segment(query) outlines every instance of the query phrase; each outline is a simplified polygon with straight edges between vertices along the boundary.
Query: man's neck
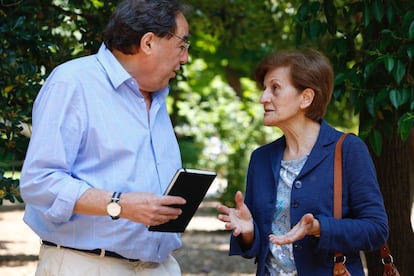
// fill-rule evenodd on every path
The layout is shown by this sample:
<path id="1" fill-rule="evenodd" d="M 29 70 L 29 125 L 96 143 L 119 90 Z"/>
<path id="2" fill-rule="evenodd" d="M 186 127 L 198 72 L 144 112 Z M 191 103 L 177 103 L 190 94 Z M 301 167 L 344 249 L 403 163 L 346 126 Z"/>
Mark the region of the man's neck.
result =
<path id="1" fill-rule="evenodd" d="M 151 106 L 152 100 L 152 93 L 147 91 L 144 91 L 140 90 L 140 91 L 144 98 L 146 105 L 147 111 L 149 111 Z"/>

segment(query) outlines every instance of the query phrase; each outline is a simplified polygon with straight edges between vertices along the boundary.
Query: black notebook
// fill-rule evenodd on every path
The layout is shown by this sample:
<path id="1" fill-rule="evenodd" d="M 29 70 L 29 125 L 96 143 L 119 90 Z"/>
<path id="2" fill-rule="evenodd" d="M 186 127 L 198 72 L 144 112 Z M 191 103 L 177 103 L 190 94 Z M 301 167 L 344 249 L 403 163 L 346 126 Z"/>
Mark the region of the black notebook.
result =
<path id="1" fill-rule="evenodd" d="M 212 183 L 217 175 L 215 172 L 202 170 L 181 168 L 177 171 L 166 190 L 164 194 L 166 195 L 181 196 L 186 200 L 186 205 L 178 205 L 182 210 L 182 214 L 176 219 L 160 225 L 155 226 L 151 226 L 147 229 L 150 231 L 167 232 L 184 232 L 187 226 L 194 215 Z"/>

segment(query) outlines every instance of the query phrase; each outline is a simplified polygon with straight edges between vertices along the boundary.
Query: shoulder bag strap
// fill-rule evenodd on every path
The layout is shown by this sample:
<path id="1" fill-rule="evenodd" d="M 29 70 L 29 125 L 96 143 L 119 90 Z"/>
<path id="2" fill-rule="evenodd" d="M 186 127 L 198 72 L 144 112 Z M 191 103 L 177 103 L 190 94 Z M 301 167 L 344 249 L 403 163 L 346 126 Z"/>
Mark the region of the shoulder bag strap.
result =
<path id="1" fill-rule="evenodd" d="M 348 133 L 344 133 L 338 140 L 336 144 L 335 150 L 334 161 L 334 192 L 333 190 L 334 196 L 333 201 L 334 207 L 333 212 L 335 218 L 340 219 L 342 216 L 342 144 Z M 351 276 L 345 265 L 346 258 L 341 252 L 336 252 L 334 255 L 334 265 L 333 276 Z"/>
<path id="2" fill-rule="evenodd" d="M 334 167 L 334 217 L 340 219 L 342 216 L 342 145 L 343 141 L 348 134 L 349 133 L 344 133 L 338 140 L 336 144 L 335 150 Z"/>
<path id="3" fill-rule="evenodd" d="M 334 217 L 340 219 L 342 216 L 342 144 L 348 133 L 345 133 L 338 139 L 335 150 L 334 167 Z M 381 256 L 381 260 L 384 267 L 384 271 L 383 276 L 400 276 L 398 269 L 395 267 L 391 253 L 387 243 L 385 243 L 381 248 L 380 252 Z M 336 252 L 334 256 L 334 275 L 350 275 L 345 266 L 346 257 L 342 253 Z"/>

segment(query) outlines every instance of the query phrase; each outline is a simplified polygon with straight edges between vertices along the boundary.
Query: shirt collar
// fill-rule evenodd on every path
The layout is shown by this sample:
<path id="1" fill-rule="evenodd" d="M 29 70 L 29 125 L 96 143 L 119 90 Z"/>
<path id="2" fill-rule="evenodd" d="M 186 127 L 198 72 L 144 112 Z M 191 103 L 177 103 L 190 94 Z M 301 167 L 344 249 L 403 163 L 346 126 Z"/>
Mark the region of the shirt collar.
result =
<path id="1" fill-rule="evenodd" d="M 133 79 L 132 77 L 124 68 L 115 57 L 112 53 L 106 46 L 104 43 L 102 43 L 96 56 L 98 61 L 102 66 L 106 73 L 108 78 L 113 86 L 117 90 L 124 83 L 129 80 Z M 154 93 L 154 97 L 160 99 L 165 99 L 169 93 L 169 87 L 166 87 Z"/>
<path id="2" fill-rule="evenodd" d="M 121 84 L 128 80 L 132 78 L 131 76 L 123 67 L 118 61 L 109 49 L 102 43 L 96 56 L 99 63 L 101 64 L 107 75 L 107 77 L 111 82 L 114 88 L 118 89 Z"/>

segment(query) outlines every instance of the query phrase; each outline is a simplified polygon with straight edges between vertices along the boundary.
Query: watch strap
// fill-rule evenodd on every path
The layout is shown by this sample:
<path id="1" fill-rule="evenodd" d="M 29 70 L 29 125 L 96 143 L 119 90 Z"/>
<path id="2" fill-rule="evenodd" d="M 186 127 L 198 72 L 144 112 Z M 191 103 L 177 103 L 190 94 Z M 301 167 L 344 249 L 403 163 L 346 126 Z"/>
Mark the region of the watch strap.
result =
<path id="1" fill-rule="evenodd" d="M 122 193 L 123 192 L 114 192 L 111 199 L 111 202 L 114 202 L 119 203 L 120 197 Z"/>

